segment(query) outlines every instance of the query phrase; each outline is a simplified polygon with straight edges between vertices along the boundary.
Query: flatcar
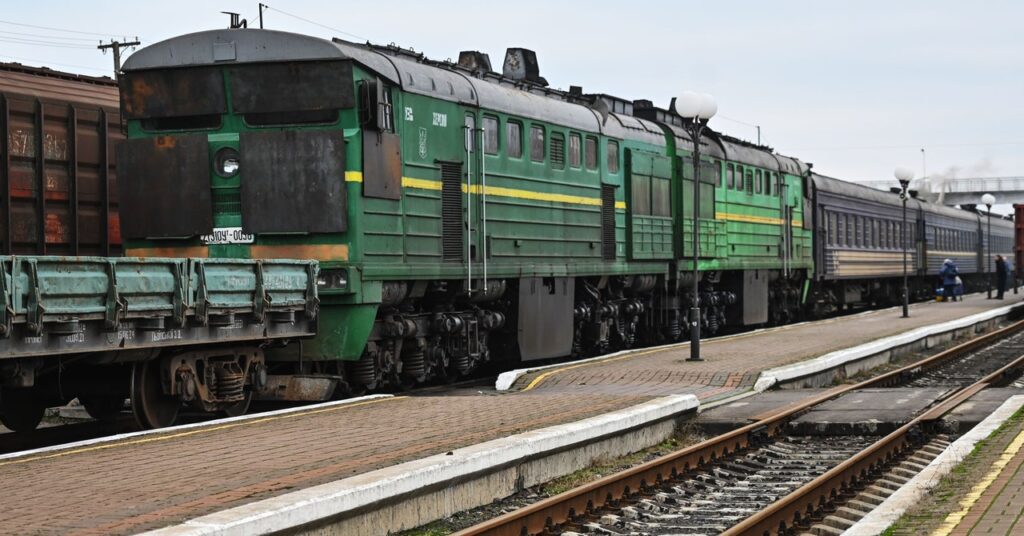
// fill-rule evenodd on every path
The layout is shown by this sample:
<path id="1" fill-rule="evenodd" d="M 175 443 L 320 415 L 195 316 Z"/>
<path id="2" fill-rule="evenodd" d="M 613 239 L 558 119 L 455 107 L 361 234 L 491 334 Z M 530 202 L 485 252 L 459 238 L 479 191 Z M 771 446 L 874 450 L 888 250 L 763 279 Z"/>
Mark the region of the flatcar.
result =
<path id="1" fill-rule="evenodd" d="M 492 71 L 486 55 L 464 51 L 458 63 L 433 61 L 413 51 L 267 30 L 233 29 L 201 32 L 173 38 L 139 50 L 124 63 L 121 92 L 128 139 L 120 149 L 122 232 L 128 254 L 222 258 L 310 258 L 320 261 L 320 331 L 313 340 L 267 353 L 271 386 L 256 396 L 278 399 L 321 398 L 466 374 L 489 361 L 525 362 L 682 340 L 693 321 L 707 334 L 734 327 L 780 323 L 856 305 L 890 303 L 902 272 L 897 196 L 844 184 L 813 173 L 809 164 L 712 131 L 702 140 L 699 228 L 700 318 L 688 319 L 692 270 L 693 144 L 673 106 L 548 88 L 529 49 L 508 49 L 501 74 Z M 931 295 L 935 260 L 952 254 L 973 275 L 988 251 L 978 214 L 910 202 L 914 296 Z M 1005 223 L 992 222 L 1000 249 L 1009 235 Z"/>

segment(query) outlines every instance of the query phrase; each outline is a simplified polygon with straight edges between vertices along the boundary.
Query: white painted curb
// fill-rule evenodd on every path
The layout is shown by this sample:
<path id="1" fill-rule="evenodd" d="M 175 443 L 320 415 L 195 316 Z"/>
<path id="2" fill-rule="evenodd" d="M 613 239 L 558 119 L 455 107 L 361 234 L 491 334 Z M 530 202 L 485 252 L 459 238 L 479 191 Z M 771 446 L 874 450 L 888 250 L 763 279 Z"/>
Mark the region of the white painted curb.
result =
<path id="1" fill-rule="evenodd" d="M 511 388 L 518 379 L 526 374 L 540 371 L 577 365 L 600 361 L 638 352 L 684 348 L 689 347 L 689 341 L 657 346 L 625 350 L 601 356 L 574 361 L 556 363 L 548 365 L 517 369 L 501 373 L 496 380 L 495 387 L 496 391 L 505 391 Z M 849 315 L 822 320 L 812 321 L 806 321 L 788 325 L 762 328 L 737 334 L 701 339 L 706 342 L 725 341 L 735 338 L 748 336 L 761 333 L 767 333 L 788 330 L 813 323 L 831 323 L 841 320 L 898 310 L 899 306 L 890 308 L 865 311 Z M 911 310 L 928 303 L 911 304 Z M 995 311 L 1005 310 L 1007 311 L 1016 306 L 1012 305 Z M 975 316 L 991 313 L 993 311 L 989 311 Z"/>
<path id="2" fill-rule="evenodd" d="M 157 536 L 177 536 L 242 535 L 261 534 L 289 529 L 421 489 L 551 451 L 586 443 L 595 439 L 696 409 L 700 404 L 694 395 L 671 395 L 618 411 L 575 422 L 532 431 L 456 450 L 449 454 L 436 455 L 289 493 L 196 518 L 177 525 L 146 533 Z"/>
<path id="3" fill-rule="evenodd" d="M 754 391 L 762 392 L 783 381 L 795 379 L 821 372 L 900 346 L 921 340 L 926 337 L 966 327 L 1007 314 L 1023 304 L 1016 304 L 991 310 L 939 324 L 924 326 L 896 335 L 880 339 L 857 346 L 840 350 L 806 361 L 763 371 L 754 385 Z"/>
<path id="4" fill-rule="evenodd" d="M 924 469 L 867 515 L 844 532 L 842 536 L 867 536 L 880 534 L 896 521 L 911 507 L 919 501 L 946 475 L 965 459 L 979 441 L 986 438 L 1024 405 L 1024 395 L 1018 395 L 1010 398 L 981 422 L 949 446 Z"/>
<path id="5" fill-rule="evenodd" d="M 301 406 L 265 412 L 248 414 L 235 417 L 217 419 L 183 425 L 125 433 L 58 445 L 0 455 L 0 461 L 66 450 L 70 450 L 93 445 L 118 442 L 123 440 L 155 435 L 175 434 L 179 432 L 253 420 L 338 406 L 345 406 L 377 399 L 391 398 L 395 395 L 388 394 L 378 394 L 348 399 Z"/>

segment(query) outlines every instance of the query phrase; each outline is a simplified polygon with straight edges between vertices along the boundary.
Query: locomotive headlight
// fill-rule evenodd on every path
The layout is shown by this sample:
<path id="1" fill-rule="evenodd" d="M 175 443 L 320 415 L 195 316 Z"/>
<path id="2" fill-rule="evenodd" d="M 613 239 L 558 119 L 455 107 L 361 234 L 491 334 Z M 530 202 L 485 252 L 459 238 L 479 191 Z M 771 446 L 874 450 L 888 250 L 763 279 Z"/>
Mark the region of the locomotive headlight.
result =
<path id="1" fill-rule="evenodd" d="M 347 269 L 326 269 L 320 271 L 317 281 L 318 288 L 322 290 L 342 290 L 347 288 L 348 284 L 348 276 Z"/>
<path id="2" fill-rule="evenodd" d="M 219 149 L 215 156 L 215 161 L 214 165 L 217 175 L 224 178 L 234 177 L 238 173 L 240 166 L 240 156 L 237 150 L 229 147 Z"/>

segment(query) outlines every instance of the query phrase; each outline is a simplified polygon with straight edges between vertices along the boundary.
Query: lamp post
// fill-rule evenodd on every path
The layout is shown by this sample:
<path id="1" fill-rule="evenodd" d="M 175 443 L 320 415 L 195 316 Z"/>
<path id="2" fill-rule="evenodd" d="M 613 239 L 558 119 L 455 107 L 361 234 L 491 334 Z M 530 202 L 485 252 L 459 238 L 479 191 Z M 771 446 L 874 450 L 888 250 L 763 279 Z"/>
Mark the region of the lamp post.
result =
<path id="1" fill-rule="evenodd" d="M 907 261 L 907 214 L 906 210 L 909 185 L 914 176 L 914 172 L 907 168 L 898 168 L 893 172 L 900 185 L 900 198 L 902 202 L 902 213 L 901 242 L 903 253 L 903 263 L 902 318 L 909 318 L 908 264 Z"/>
<path id="2" fill-rule="evenodd" d="M 701 319 L 699 293 L 699 284 L 700 276 L 698 267 L 699 257 L 700 173 L 700 140 L 702 133 L 708 122 L 717 113 L 717 104 L 712 96 L 685 90 L 675 101 L 675 111 L 687 121 L 685 127 L 693 143 L 693 189 L 692 212 L 692 302 L 689 317 L 691 342 L 689 361 L 702 361 L 699 344 Z"/>
<path id="3" fill-rule="evenodd" d="M 989 193 L 985 193 L 981 199 L 982 203 L 986 205 L 987 209 L 987 237 L 986 241 L 987 245 L 986 257 L 987 289 L 987 299 L 992 299 L 992 285 L 991 256 L 992 243 L 991 245 L 991 207 L 995 204 L 996 200 L 995 196 Z"/>

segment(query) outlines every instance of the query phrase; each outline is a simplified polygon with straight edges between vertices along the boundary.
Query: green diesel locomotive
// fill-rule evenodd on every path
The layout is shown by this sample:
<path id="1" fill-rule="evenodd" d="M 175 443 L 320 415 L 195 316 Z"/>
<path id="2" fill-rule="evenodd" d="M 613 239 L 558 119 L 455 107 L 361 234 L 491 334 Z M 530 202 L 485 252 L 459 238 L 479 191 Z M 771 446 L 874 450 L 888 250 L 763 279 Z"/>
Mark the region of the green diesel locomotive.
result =
<path id="1" fill-rule="evenodd" d="M 263 399 L 321 399 L 374 388 L 461 376 L 489 361 L 531 361 L 682 340 L 687 335 L 691 285 L 693 144 L 679 115 L 648 102 L 551 89 L 539 75 L 535 55 L 526 49 L 508 49 L 501 74 L 492 72 L 486 55 L 467 51 L 455 62 L 436 62 L 400 47 L 364 45 L 268 30 L 234 29 L 187 34 L 141 49 L 126 61 L 120 83 L 128 139 L 119 150 L 123 235 L 126 253 L 134 256 L 315 259 L 320 262 L 318 337 L 266 353 L 271 372 Z M 807 302 L 813 266 L 809 166 L 764 148 L 709 131 L 702 141 L 699 229 L 701 326 L 708 335 L 725 327 L 782 323 L 798 317 Z"/>

